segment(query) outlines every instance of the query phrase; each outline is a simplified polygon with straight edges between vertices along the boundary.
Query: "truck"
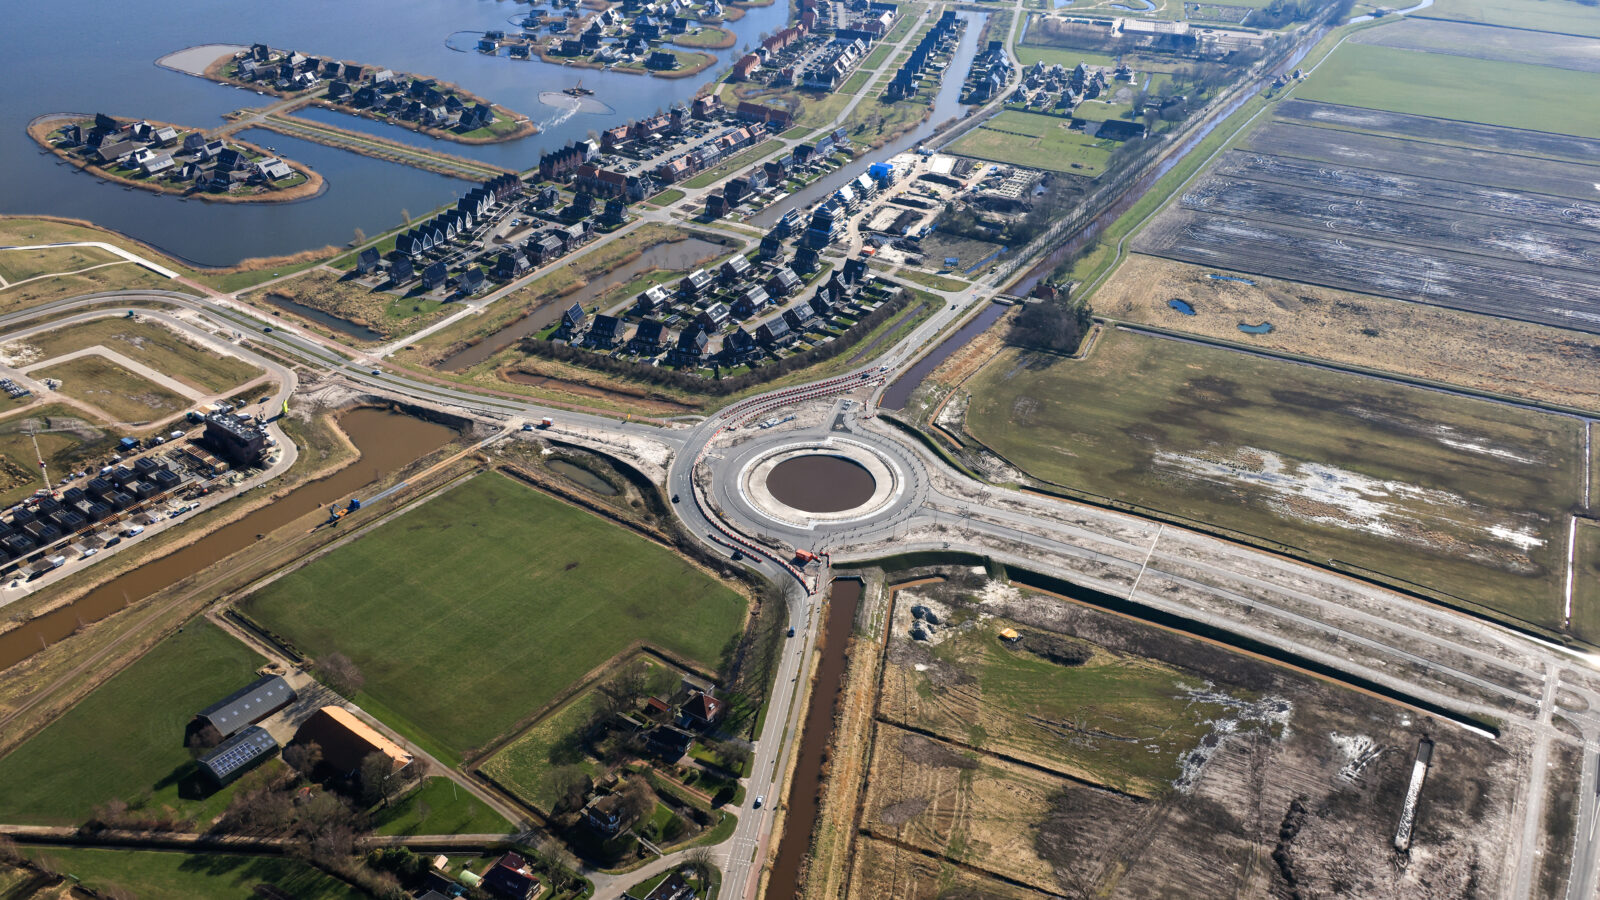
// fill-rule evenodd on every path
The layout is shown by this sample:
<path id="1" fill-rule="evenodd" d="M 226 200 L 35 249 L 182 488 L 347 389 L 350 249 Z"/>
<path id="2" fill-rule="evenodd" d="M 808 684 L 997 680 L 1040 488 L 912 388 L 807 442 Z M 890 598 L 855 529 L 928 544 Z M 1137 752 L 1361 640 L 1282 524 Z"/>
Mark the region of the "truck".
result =
<path id="1" fill-rule="evenodd" d="M 550 416 L 541 418 L 538 428 L 543 429 L 550 429 L 553 425 L 553 420 Z"/>
<path id="2" fill-rule="evenodd" d="M 49 556 L 46 561 L 49 565 L 50 569 L 58 568 L 66 564 L 67 560 L 67 556 L 62 555 Z"/>
<path id="3" fill-rule="evenodd" d="M 803 564 L 809 563 L 817 560 L 817 555 L 811 551 L 797 548 L 794 555 L 795 560 Z"/>
<path id="4" fill-rule="evenodd" d="M 135 525 L 124 530 L 124 535 L 130 538 L 135 537 L 143 533 L 144 527 Z"/>

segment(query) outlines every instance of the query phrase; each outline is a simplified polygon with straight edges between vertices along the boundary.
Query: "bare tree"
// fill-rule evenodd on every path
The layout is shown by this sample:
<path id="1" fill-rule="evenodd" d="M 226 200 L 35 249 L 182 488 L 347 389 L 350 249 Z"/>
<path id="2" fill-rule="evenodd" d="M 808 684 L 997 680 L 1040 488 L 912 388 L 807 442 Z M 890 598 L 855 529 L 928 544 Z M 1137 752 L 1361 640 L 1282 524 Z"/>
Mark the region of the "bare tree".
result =
<path id="1" fill-rule="evenodd" d="M 310 776 L 323 759 L 323 754 L 320 745 L 314 742 L 301 743 L 297 742 L 291 744 L 283 750 L 283 761 L 301 775 L 306 777 Z"/>
<path id="2" fill-rule="evenodd" d="M 336 651 L 318 658 L 315 662 L 312 669 L 314 676 L 336 692 L 347 698 L 353 697 L 364 684 L 364 676 L 352 660 L 343 654 Z"/>

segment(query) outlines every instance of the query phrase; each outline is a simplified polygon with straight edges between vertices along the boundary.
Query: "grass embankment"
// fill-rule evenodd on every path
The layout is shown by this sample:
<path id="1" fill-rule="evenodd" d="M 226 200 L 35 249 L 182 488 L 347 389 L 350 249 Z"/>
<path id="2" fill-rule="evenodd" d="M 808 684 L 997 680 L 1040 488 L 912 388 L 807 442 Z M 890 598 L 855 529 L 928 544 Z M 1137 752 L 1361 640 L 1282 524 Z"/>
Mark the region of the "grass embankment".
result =
<path id="1" fill-rule="evenodd" d="M 462 789 L 447 777 L 428 777 L 414 790 L 377 814 L 374 823 L 374 833 L 380 835 L 487 834 L 505 834 L 512 831 L 512 824 L 469 792 Z"/>
<path id="2" fill-rule="evenodd" d="M 55 379 L 60 381 L 58 392 L 102 410 L 115 421 L 139 425 L 159 421 L 184 411 L 189 403 L 188 399 L 100 356 L 87 355 L 31 371 L 31 376 L 40 379 Z"/>
<path id="3" fill-rule="evenodd" d="M 1593 377 L 1593 360 L 1600 358 L 1600 336 L 1252 275 L 1248 284 L 1211 278 L 1218 270 L 1133 253 L 1094 295 L 1095 312 L 1104 316 L 1255 347 L 1542 402 L 1600 412 L 1600 382 Z M 1266 322 L 1274 325 L 1270 333 L 1250 336 L 1239 332 L 1237 324 Z M 1182 315 L 1167 304 L 1174 298 L 1190 303 L 1194 315 Z"/>
<path id="4" fill-rule="evenodd" d="M 1095 177 L 1103 172 L 1117 142 L 1092 138 L 1082 132 L 1070 130 L 1071 119 L 1006 109 L 957 140 L 951 148 L 952 152 L 976 158 L 1090 177 Z"/>
<path id="5" fill-rule="evenodd" d="M 296 900 L 359 900 L 369 895 L 301 861 L 282 857 L 72 848 L 43 848 L 27 852 L 33 859 L 50 858 L 53 867 L 71 875 L 100 896 L 163 897 L 190 900 L 248 900 L 262 896 L 292 897 Z"/>
<path id="6" fill-rule="evenodd" d="M 240 290 L 266 279 L 304 269 L 338 253 L 338 248 L 330 246 L 283 256 L 250 258 L 228 267 L 197 268 L 176 260 L 159 250 L 120 233 L 104 229 L 84 220 L 43 216 L 0 216 L 0 245 L 27 245 L 82 241 L 103 242 L 122 249 L 178 273 L 181 278 L 187 278 L 225 293 Z M 113 290 L 194 290 L 191 286 L 176 282 L 131 262 L 67 276 L 56 277 L 0 289 L 0 314 L 78 295 Z"/>
<path id="7" fill-rule="evenodd" d="M 48 359 L 89 347 L 101 346 L 141 363 L 207 394 L 224 393 L 260 375 L 262 370 L 238 357 L 224 356 L 160 324 L 117 317 L 108 317 L 39 333 L 6 345 L 7 353 L 15 358 L 19 343 L 35 349 L 39 360 Z"/>
<path id="8" fill-rule="evenodd" d="M 971 433 L 1031 475 L 1051 483 L 1224 530 L 1303 557 L 1381 576 L 1541 626 L 1559 627 L 1565 556 L 1565 514 L 1580 489 L 1579 424 L 1573 420 L 1195 345 L 1110 331 L 1081 363 L 1007 349 L 973 379 L 967 421 Z"/>
<path id="9" fill-rule="evenodd" d="M 344 280 L 343 274 L 318 267 L 292 278 L 279 281 L 241 298 L 260 308 L 276 313 L 284 311 L 267 298 L 276 295 L 378 333 L 388 339 L 411 333 L 442 317 L 447 303 L 427 297 L 409 297 L 370 288 L 354 280 Z M 350 339 L 348 335 L 334 333 L 335 337 Z"/>
<path id="10" fill-rule="evenodd" d="M 1531 64 L 1481 59 L 1346 42 L 1322 64 L 1296 93 L 1300 99 L 1600 139 L 1600 104 L 1572 102 L 1569 98 L 1600 96 L 1600 73 L 1551 68 Z"/>
<path id="11" fill-rule="evenodd" d="M 8 786 L 0 795 L 0 822 L 65 825 L 83 822 L 96 806 L 116 798 L 153 814 L 169 807 L 176 818 L 193 819 L 202 827 L 223 810 L 233 791 L 227 788 L 215 793 L 198 790 L 199 779 L 185 743 L 185 726 L 199 710 L 250 682 L 263 659 L 210 623 L 194 622 L 115 676 L 0 761 L 0 782 Z"/>
<path id="12" fill-rule="evenodd" d="M 454 488 L 264 588 L 245 602 L 244 610 L 312 656 L 338 651 L 350 656 L 365 674 L 366 684 L 358 703 L 453 762 L 538 711 L 584 674 L 638 640 L 714 668 L 727 642 L 740 632 L 746 600 L 666 549 L 499 474 L 484 474 Z"/>

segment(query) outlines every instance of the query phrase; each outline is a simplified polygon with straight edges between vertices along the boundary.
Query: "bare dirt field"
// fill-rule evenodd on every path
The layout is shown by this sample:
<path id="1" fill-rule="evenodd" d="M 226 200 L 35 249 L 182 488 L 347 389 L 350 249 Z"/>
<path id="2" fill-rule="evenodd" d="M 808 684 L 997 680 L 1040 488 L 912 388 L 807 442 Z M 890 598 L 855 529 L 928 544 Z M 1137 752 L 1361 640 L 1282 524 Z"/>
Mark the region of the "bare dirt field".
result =
<path id="1" fill-rule="evenodd" d="M 1600 258 L 1600 204 L 1491 188 L 1440 178 L 1393 174 L 1375 169 L 1322 162 L 1340 142 L 1343 132 L 1325 128 L 1318 161 L 1251 151 L 1231 151 L 1140 235 L 1136 245 L 1141 251 L 1179 260 L 1562 327 L 1600 331 L 1600 274 L 1593 263 Z M 1517 165 L 1537 172 L 1540 163 L 1525 159 Z"/>
<path id="2" fill-rule="evenodd" d="M 1600 412 L 1600 381 L 1593 376 L 1600 363 L 1600 338 L 1587 334 L 1260 276 L 1248 277 L 1254 284 L 1208 277 L 1217 270 L 1135 253 L 1093 296 L 1097 314 L 1293 354 Z M 1270 333 L 1246 335 L 1238 331 L 1238 323 L 1273 323 Z M 1174 299 L 1188 303 L 1193 315 L 1182 314 L 1168 304 Z"/>
<path id="3" fill-rule="evenodd" d="M 1600 39 L 1459 22 L 1409 18 L 1401 22 L 1356 33 L 1350 39 L 1352 43 L 1372 44 L 1394 48 L 1519 63 L 1536 59 L 1539 65 L 1600 73 Z"/>
<path id="4" fill-rule="evenodd" d="M 951 581 L 901 592 L 890 620 L 872 771 L 858 822 L 849 896 L 896 897 L 1293 897 L 1450 898 L 1504 895 L 1512 877 L 1500 848 L 1513 837 L 1516 785 L 1528 755 L 1526 739 L 1513 731 L 1494 741 L 1433 720 L 1422 714 L 1175 634 L 1045 595 L 1023 591 L 968 570 L 950 570 Z M 1137 799 L 1092 782 L 1070 779 L 976 746 L 899 727 L 883 714 L 897 691 L 927 702 L 965 691 L 978 691 L 984 703 L 1015 715 L 1031 701 L 993 671 L 995 653 L 1058 669 L 1049 679 L 1068 686 L 1102 661 L 1160 669 L 1176 679 L 1166 702 L 1181 710 L 1189 701 L 1184 689 L 1203 689 L 1214 703 L 1207 732 L 1175 756 L 1181 773 L 1152 799 Z M 1436 741 L 1410 856 L 1398 857 L 1392 844 L 1418 741 L 1426 735 Z M 940 619 L 931 641 L 913 640 L 907 626 L 911 603 L 931 608 Z M 1091 726 L 1057 737 L 1062 757 L 1092 743 L 1116 743 Z M 1101 712 L 1091 698 L 1075 697 L 1081 727 Z M 1141 744 L 1121 749 L 1122 756 L 1166 756 Z M 1002 647 L 995 629 L 1015 627 L 1021 639 Z M 1247 707 L 1266 710 L 1271 720 L 1251 726 Z M 1551 773 L 1565 785 L 1571 772 Z"/>
<path id="5" fill-rule="evenodd" d="M 1600 140 L 1555 133 L 1528 130 L 1296 99 L 1282 101 L 1274 110 L 1275 120 L 1391 136 L 1402 135 L 1413 140 L 1493 151 L 1511 156 L 1591 162 L 1600 157 Z"/>

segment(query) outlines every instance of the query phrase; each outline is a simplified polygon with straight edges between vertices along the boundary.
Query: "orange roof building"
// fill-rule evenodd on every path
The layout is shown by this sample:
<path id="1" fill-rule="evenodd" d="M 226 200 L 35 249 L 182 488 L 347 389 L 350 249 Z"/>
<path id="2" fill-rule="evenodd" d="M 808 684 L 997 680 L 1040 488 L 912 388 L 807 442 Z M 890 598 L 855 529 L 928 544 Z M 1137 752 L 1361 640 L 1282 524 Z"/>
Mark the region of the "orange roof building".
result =
<path id="1" fill-rule="evenodd" d="M 364 759 L 374 753 L 381 753 L 390 759 L 396 771 L 412 763 L 413 756 L 395 743 L 345 709 L 335 706 L 323 706 L 300 726 L 295 738 L 297 742 L 319 744 L 324 762 L 336 769 L 347 772 L 356 770 Z"/>

